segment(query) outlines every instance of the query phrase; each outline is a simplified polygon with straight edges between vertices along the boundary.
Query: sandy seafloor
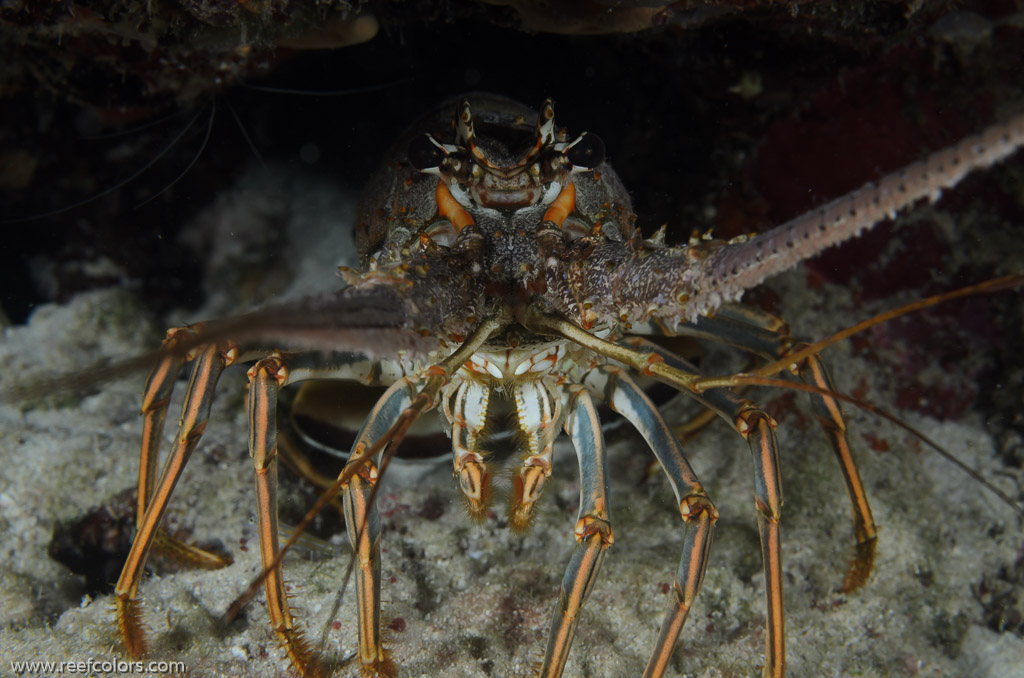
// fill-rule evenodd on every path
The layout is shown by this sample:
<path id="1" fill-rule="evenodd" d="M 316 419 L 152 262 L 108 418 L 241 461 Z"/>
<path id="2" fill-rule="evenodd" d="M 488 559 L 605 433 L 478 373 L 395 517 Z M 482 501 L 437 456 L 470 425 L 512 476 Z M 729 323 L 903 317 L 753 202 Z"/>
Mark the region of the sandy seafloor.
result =
<path id="1" fill-rule="evenodd" d="M 1012 566 L 1024 547 L 1020 522 L 1011 509 L 901 431 L 868 414 L 849 412 L 852 439 L 881 534 L 875 573 L 864 588 L 849 595 L 836 593 L 852 549 L 848 504 L 835 462 L 816 426 L 801 427 L 792 413 L 778 427 L 786 502 L 783 525 L 788 667 L 790 676 L 966 676 L 1000 678 L 1024 675 L 1024 638 L 988 629 L 975 590 L 984 576 Z M 391 650 L 403 676 L 528 676 L 542 655 L 550 611 L 573 544 L 577 484 L 573 452 L 565 442 L 558 448 L 556 474 L 530 535 L 514 537 L 496 519 L 478 527 L 468 519 L 446 470 L 420 480 L 392 484 L 380 498 L 384 519 L 383 580 Z M 0 675 L 12 673 L 11 660 L 85 661 L 122 659 L 109 596 L 83 598 L 80 579 L 46 555 L 55 523 L 79 517 L 134 485 L 141 423 L 137 410 L 144 374 L 103 385 L 84 396 L 71 394 L 0 407 Z M 178 488 L 168 515 L 175 526 L 190 528 L 194 541 L 220 540 L 236 559 L 226 570 L 153 573 L 140 588 L 154 659 L 181 661 L 191 676 L 291 676 L 268 622 L 261 594 L 241 622 L 225 627 L 219 616 L 259 570 L 251 467 L 246 450 L 243 368 L 226 373 L 205 435 Z M 640 675 L 670 601 L 665 588 L 679 561 L 680 522 L 670 490 L 661 479 L 642 481 L 648 455 L 639 439 L 620 428 L 610 433 L 614 542 L 582 619 L 565 676 L 608 678 Z M 689 457 L 721 512 L 704 587 L 674 657 L 670 675 L 718 678 L 760 675 L 764 631 L 762 579 L 747 445 L 717 422 L 688 446 Z M 206 311 L 155 319 L 128 290 L 110 289 L 81 294 L 65 305 L 40 307 L 26 326 L 8 328 L 0 345 L 5 383 L 135 354 L 154 346 L 164 325 L 221 314 L 233 300 L 214 295 Z M 350 663 L 356 636 L 352 595 L 328 618 L 350 550 L 339 534 L 330 557 L 307 549 L 285 560 L 294 605 L 314 637 L 329 623 L 325 655 L 342 677 L 360 675 Z M 290 246 L 322 259 L 299 266 L 306 278 L 330 289 L 334 252 L 331 233 L 347 232 L 352 200 L 306 187 L 295 203 L 301 241 Z M 806 274 L 797 270 L 772 282 L 795 333 L 817 338 L 871 312 L 863 307 L 852 315 L 849 294 L 835 285 L 806 290 Z M 940 422 L 912 412 L 902 415 L 1010 493 L 1017 493 L 1014 478 L 1003 471 L 980 413 L 970 410 L 957 421 Z M 893 408 L 885 374 L 843 345 L 828 351 L 839 387 L 848 391 L 865 380 L 873 403 Z M 319 229 L 307 227 L 318 206 L 334 217 Z M 873 452 L 863 433 L 888 442 L 889 452 Z M 286 488 L 284 503 L 300 496 Z"/>

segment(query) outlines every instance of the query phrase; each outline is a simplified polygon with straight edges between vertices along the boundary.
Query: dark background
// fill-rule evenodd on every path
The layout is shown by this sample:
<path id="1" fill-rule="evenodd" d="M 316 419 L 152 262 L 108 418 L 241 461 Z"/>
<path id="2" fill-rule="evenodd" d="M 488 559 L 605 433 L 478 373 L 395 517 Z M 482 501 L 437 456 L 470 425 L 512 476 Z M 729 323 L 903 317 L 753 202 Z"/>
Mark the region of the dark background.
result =
<path id="1" fill-rule="evenodd" d="M 474 89 L 497 92 L 534 105 L 554 96 L 558 122 L 574 133 L 586 129 L 605 139 L 609 158 L 629 188 L 645 233 L 665 223 L 677 242 L 696 228 L 725 236 L 766 228 L 984 127 L 1021 97 L 1024 42 L 1015 2 L 920 3 L 675 3 L 650 20 L 661 25 L 642 32 L 564 36 L 525 28 L 519 11 L 475 3 L 363 3 L 362 12 L 377 15 L 381 32 L 367 44 L 332 50 L 293 50 L 274 43 L 279 25 L 326 21 L 323 15 L 299 17 L 297 3 L 280 3 L 260 14 L 234 3 L 152 3 L 156 17 L 129 3 L 55 3 L 47 15 L 6 8 L 0 13 L 5 65 L 0 86 L 0 216 L 9 246 L 0 253 L 0 305 L 13 322 L 22 322 L 35 305 L 113 282 L 139 287 L 156 309 L 201 303 L 201 255 L 178 242 L 177 230 L 261 157 L 267 164 L 300 163 L 301 146 L 313 143 L 320 152 L 314 170 L 346 186 L 361 186 L 399 130 L 442 99 Z M 563 31 L 571 20 L 607 12 L 598 3 L 572 2 L 540 27 Z M 82 263 L 105 255 L 121 268 L 117 279 L 84 273 Z M 236 52 L 244 28 L 255 38 L 244 59 Z M 753 95 L 738 94 L 743 79 L 761 82 Z M 153 41 L 113 39 L 129 28 Z M 304 94 L 271 93 L 251 87 L 295 89 Z M 824 272 L 841 283 L 851 272 Z M 90 21 L 106 30 L 75 29 Z M 354 91 L 318 97 L 312 91 Z M 545 3 L 518 3 L 530 11 Z"/>

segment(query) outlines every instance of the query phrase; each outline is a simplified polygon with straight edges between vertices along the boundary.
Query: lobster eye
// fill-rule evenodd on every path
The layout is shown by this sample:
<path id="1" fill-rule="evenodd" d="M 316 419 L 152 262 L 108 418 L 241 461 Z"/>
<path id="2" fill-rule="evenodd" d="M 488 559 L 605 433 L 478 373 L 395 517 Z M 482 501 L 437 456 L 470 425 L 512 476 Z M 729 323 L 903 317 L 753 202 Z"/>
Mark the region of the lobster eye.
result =
<path id="1" fill-rule="evenodd" d="M 439 167 L 445 159 L 446 155 L 442 147 L 428 134 L 422 134 L 411 141 L 407 150 L 407 154 L 410 162 L 417 170 L 424 171 Z"/>
<path id="2" fill-rule="evenodd" d="M 603 141 L 595 134 L 585 132 L 571 147 L 566 150 L 566 157 L 575 168 L 587 170 L 595 168 L 604 161 L 605 153 L 605 147 Z"/>

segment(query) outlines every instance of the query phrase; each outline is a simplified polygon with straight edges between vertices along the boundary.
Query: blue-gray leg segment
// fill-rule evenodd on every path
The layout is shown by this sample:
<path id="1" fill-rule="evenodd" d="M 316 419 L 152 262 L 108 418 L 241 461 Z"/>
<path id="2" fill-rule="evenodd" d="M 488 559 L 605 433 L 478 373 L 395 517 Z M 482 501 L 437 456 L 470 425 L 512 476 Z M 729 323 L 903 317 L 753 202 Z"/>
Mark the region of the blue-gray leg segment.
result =
<path id="1" fill-rule="evenodd" d="M 645 678 L 656 678 L 664 675 L 681 631 L 704 578 L 714 525 L 718 514 L 685 457 L 680 443 L 661 414 L 639 386 L 621 369 L 609 365 L 588 372 L 584 380 L 586 386 L 605 400 L 611 407 L 634 425 L 644 438 L 664 470 L 675 493 L 684 525 L 682 554 L 673 587 L 675 599 L 664 620 L 659 637 L 644 673 Z"/>
<path id="2" fill-rule="evenodd" d="M 592 396 L 580 388 L 573 396 L 565 426 L 575 448 L 580 468 L 580 506 L 578 520 L 574 530 L 577 544 L 564 575 L 558 599 L 553 612 L 549 637 L 543 666 L 539 675 L 545 678 L 558 678 L 562 674 L 583 606 L 589 596 L 595 582 L 607 548 L 614 542 L 608 506 L 608 482 L 607 459 L 599 418 Z"/>

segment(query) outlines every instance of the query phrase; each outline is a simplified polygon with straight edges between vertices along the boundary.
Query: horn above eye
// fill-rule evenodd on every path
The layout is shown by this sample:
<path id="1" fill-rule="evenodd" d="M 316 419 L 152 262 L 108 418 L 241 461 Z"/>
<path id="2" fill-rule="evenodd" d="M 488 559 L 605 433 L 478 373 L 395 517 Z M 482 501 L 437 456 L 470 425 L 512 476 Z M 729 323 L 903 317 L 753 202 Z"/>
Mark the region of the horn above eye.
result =
<path id="1" fill-rule="evenodd" d="M 605 157 L 605 147 L 603 141 L 596 134 L 584 132 L 578 140 L 564 152 L 569 162 L 577 169 L 589 170 L 593 169 L 602 163 Z"/>
<path id="2" fill-rule="evenodd" d="M 445 152 L 429 134 L 425 134 L 415 137 L 409 144 L 407 152 L 410 163 L 418 170 L 423 171 L 439 167 L 446 157 Z"/>

